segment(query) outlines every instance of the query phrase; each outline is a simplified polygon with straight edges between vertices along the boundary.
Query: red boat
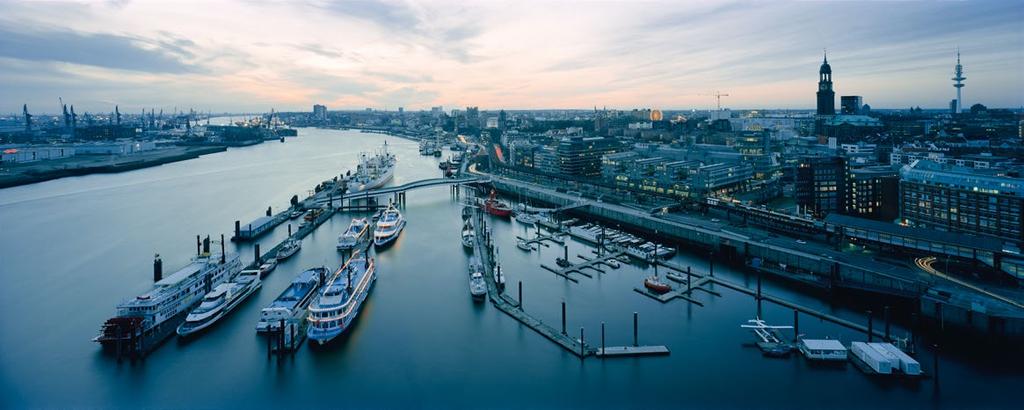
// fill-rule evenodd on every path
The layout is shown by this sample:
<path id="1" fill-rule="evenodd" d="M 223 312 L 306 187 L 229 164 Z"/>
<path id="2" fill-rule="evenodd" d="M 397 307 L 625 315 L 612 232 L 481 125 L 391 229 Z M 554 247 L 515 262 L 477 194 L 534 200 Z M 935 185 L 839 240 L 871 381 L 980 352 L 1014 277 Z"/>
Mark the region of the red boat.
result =
<path id="1" fill-rule="evenodd" d="M 489 214 L 501 217 L 509 217 L 513 210 L 506 204 L 496 199 L 496 192 L 492 190 L 488 199 L 483 202 L 482 207 Z"/>
<path id="2" fill-rule="evenodd" d="M 668 292 L 672 289 L 667 283 L 661 282 L 656 276 L 652 276 L 645 279 L 644 286 L 651 291 L 659 294 L 663 294 Z"/>

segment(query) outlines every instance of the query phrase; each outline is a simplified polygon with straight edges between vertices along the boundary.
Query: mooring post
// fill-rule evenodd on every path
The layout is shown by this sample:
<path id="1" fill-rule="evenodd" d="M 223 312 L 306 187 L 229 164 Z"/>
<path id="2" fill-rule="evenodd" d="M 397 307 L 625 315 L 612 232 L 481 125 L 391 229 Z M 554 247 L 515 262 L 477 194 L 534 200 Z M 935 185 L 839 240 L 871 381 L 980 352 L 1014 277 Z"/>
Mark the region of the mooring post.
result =
<path id="1" fill-rule="evenodd" d="M 713 255 L 713 251 L 709 251 L 709 276 L 713 277 L 714 275 L 714 266 Z"/>
<path id="2" fill-rule="evenodd" d="M 761 300 L 762 276 L 761 270 L 759 268 L 757 271 L 757 289 L 756 298 L 759 302 Z"/>
<path id="3" fill-rule="evenodd" d="M 523 308 L 523 297 L 522 293 L 523 290 L 522 281 L 519 281 L 518 284 L 518 307 L 522 312 Z"/>
<path id="4" fill-rule="evenodd" d="M 634 346 L 638 346 L 638 314 L 637 312 L 633 312 L 633 333 L 634 339 L 633 344 Z"/>
<path id="5" fill-rule="evenodd" d="M 564 258 L 568 263 L 568 247 L 566 244 L 563 248 L 564 252 Z"/>
<path id="6" fill-rule="evenodd" d="M 867 329 L 868 337 L 868 341 L 869 343 L 873 341 L 873 318 L 871 309 L 866 311 L 868 318 L 868 325 Z"/>
<path id="7" fill-rule="evenodd" d="M 278 335 L 278 353 L 281 354 L 283 350 L 284 346 L 284 331 L 285 323 L 284 319 L 280 319 L 280 327 Z"/>
<path id="8" fill-rule="evenodd" d="M 601 322 L 601 355 L 603 356 L 605 353 L 605 322 Z"/>
<path id="9" fill-rule="evenodd" d="M 687 265 L 687 272 L 686 270 L 687 278 L 687 292 L 690 293 L 692 292 L 691 283 L 692 285 L 691 271 L 691 267 Z"/>
<path id="10" fill-rule="evenodd" d="M 884 341 L 887 342 L 890 340 L 890 310 L 888 305 L 886 305 L 883 310 L 884 318 Z"/>
<path id="11" fill-rule="evenodd" d="M 562 331 L 563 335 L 566 334 L 566 304 L 564 300 L 561 303 L 561 317 Z"/>
<path id="12" fill-rule="evenodd" d="M 933 344 L 934 351 L 933 362 L 933 369 L 934 377 L 933 375 L 934 385 L 937 390 L 939 383 L 939 344 Z"/>
<path id="13" fill-rule="evenodd" d="M 254 247 L 254 253 L 255 261 L 258 265 L 259 264 L 261 259 L 260 250 L 260 244 L 256 243 Z"/>
<path id="14" fill-rule="evenodd" d="M 288 231 L 288 236 L 291 237 L 292 235 L 292 226 L 289 222 L 287 225 Z"/>
<path id="15" fill-rule="evenodd" d="M 269 332 L 269 325 L 268 327 L 268 334 L 266 335 L 267 345 L 267 353 L 268 361 L 271 357 L 272 351 L 273 351 L 272 342 L 273 340 L 272 333 Z"/>
<path id="16" fill-rule="evenodd" d="M 580 356 L 581 360 L 585 357 L 585 353 L 584 334 L 584 329 L 585 328 L 581 327 L 580 332 Z"/>
<path id="17" fill-rule="evenodd" d="M 794 341 L 798 340 L 799 338 L 799 313 L 797 309 L 793 309 L 794 327 Z"/>
<path id="18" fill-rule="evenodd" d="M 911 313 L 910 336 L 910 342 L 912 350 L 916 350 L 916 335 L 918 324 L 918 317 L 917 313 Z"/>
<path id="19" fill-rule="evenodd" d="M 198 257 L 201 253 L 201 242 L 200 235 L 196 235 L 197 255 Z M 238 221 L 236 221 L 236 238 L 237 236 L 237 227 Z"/>

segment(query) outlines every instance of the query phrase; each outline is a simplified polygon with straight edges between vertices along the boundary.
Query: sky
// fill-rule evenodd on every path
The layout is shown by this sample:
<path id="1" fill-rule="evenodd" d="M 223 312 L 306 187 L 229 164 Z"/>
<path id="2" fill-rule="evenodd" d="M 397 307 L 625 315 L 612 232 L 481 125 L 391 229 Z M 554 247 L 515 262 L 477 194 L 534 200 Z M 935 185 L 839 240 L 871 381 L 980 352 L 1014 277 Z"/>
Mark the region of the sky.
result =
<path id="1" fill-rule="evenodd" d="M 309 111 L 316 102 L 333 109 L 426 109 L 439 105 L 449 109 L 478 105 L 481 109 L 594 108 L 713 109 L 715 92 L 728 93 L 721 105 L 733 108 L 813 108 L 818 71 L 826 48 L 837 95 L 860 95 L 873 108 L 946 107 L 955 94 L 951 81 L 956 47 L 960 48 L 967 79 L 963 90 L 965 107 L 978 102 L 991 107 L 1024 107 L 1024 1 L 744 1 L 429 1 L 419 2 L 372 0 L 338 1 L 145 1 L 133 0 L 73 2 L 0 0 L 0 112 L 19 112 L 25 102 L 33 113 L 57 113 L 59 97 L 80 112 L 138 111 L 145 108 L 230 112 Z"/>

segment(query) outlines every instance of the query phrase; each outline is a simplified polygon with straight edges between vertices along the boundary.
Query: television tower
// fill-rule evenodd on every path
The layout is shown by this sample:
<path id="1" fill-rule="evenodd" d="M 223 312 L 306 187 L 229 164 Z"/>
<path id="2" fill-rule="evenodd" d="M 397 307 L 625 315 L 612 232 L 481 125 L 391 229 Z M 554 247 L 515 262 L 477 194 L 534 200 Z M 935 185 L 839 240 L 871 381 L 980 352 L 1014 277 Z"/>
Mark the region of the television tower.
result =
<path id="1" fill-rule="evenodd" d="M 958 48 L 956 52 L 957 56 L 957 62 L 954 71 L 954 77 L 950 79 L 956 82 L 952 85 L 956 88 L 956 106 L 955 113 L 960 114 L 962 110 L 961 90 L 964 86 L 963 81 L 967 79 L 963 74 L 963 67 L 960 61 L 960 53 Z"/>

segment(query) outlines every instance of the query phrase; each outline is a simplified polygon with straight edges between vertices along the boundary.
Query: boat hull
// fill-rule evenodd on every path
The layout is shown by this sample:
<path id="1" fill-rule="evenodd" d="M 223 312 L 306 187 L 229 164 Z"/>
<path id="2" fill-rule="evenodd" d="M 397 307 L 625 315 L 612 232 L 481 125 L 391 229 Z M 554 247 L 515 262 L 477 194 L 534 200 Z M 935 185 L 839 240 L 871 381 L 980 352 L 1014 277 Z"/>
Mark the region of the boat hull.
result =
<path id="1" fill-rule="evenodd" d="M 367 287 L 367 290 L 360 295 L 356 300 L 356 306 L 352 314 L 344 318 L 339 326 L 326 329 L 322 329 L 311 326 L 307 328 L 307 337 L 310 341 L 310 343 L 320 346 L 326 345 L 340 336 L 353 326 L 358 319 L 362 309 L 362 305 L 368 298 L 374 287 L 376 280 L 376 272 L 374 272 Z"/>
<path id="2" fill-rule="evenodd" d="M 196 335 L 218 322 L 222 318 L 227 315 L 240 304 L 259 289 L 262 287 L 262 282 L 257 282 L 235 298 L 211 317 L 195 325 L 191 325 L 187 320 L 176 328 L 176 333 L 183 338 L 187 338 L 191 336 Z"/>
<path id="3" fill-rule="evenodd" d="M 377 247 L 385 247 L 391 245 L 400 235 L 403 230 L 406 223 L 403 219 L 394 233 L 386 236 L 375 236 L 374 241 L 374 245 Z"/>

